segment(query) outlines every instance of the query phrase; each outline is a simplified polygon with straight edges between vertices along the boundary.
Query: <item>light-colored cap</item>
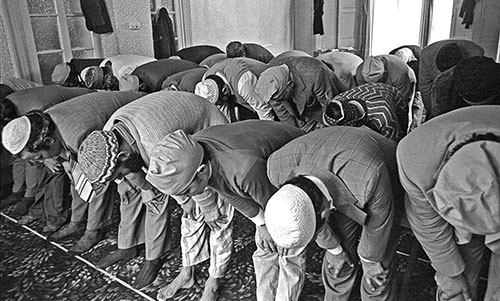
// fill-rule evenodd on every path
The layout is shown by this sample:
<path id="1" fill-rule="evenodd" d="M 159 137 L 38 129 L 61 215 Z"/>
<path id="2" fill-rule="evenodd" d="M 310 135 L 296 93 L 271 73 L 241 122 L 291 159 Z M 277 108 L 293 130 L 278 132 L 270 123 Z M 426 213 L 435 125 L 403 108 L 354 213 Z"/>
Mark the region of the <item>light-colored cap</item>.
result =
<path id="1" fill-rule="evenodd" d="M 71 71 L 71 69 L 68 63 L 64 62 L 64 63 L 57 64 L 54 68 L 52 73 L 51 75 L 52 83 L 58 85 L 63 85 L 68 78 Z"/>
<path id="2" fill-rule="evenodd" d="M 219 97 L 219 89 L 217 83 L 212 79 L 206 79 L 201 82 L 197 83 L 195 87 L 195 94 L 205 98 L 214 104 L 216 103 Z"/>
<path id="3" fill-rule="evenodd" d="M 290 184 L 286 184 L 279 189 L 269 200 L 265 209 L 265 220 L 267 229 L 272 238 L 278 246 L 285 248 L 295 248 L 304 247 L 314 238 L 316 223 L 316 215 L 312 201 L 307 193 L 297 186 Z"/>
<path id="4" fill-rule="evenodd" d="M 500 181 L 499 177 L 500 171 L 500 143 L 492 141 L 478 141 L 467 144 L 454 153 L 445 164 L 439 174 L 435 186 L 432 191 L 439 214 L 452 225 L 457 228 L 465 230 L 475 234 L 484 235 L 500 233 Z"/>
<path id="5" fill-rule="evenodd" d="M 415 56 L 414 55 L 412 50 L 406 47 L 403 47 L 395 52 L 394 55 L 399 57 L 400 58 L 406 63 L 411 62 L 409 61 L 417 60 Z"/>
<path id="6" fill-rule="evenodd" d="M 31 124 L 28 117 L 24 116 L 14 119 L 5 125 L 2 132 L 2 143 L 5 148 L 11 153 L 15 155 L 21 152 L 26 146 L 30 136 L 31 132 Z"/>
<path id="7" fill-rule="evenodd" d="M 130 91 L 137 92 L 139 89 L 140 82 L 138 76 L 134 75 L 126 74 L 119 79 L 119 90 L 122 91 Z"/>
<path id="8" fill-rule="evenodd" d="M 81 71 L 80 76 L 82 80 L 87 88 L 95 89 L 99 89 L 102 87 L 104 79 L 104 72 L 101 67 L 97 66 L 90 66 L 85 68 Z"/>
<path id="9" fill-rule="evenodd" d="M 370 57 L 366 59 L 363 63 L 362 68 L 362 75 L 366 82 L 368 83 L 377 82 L 383 77 L 385 69 L 384 62 L 378 57 L 370 56 Z"/>
<path id="10" fill-rule="evenodd" d="M 201 164 L 204 156 L 204 152 L 202 146 L 183 131 L 178 130 L 168 135 L 154 146 L 151 152 L 150 164 L 146 178 L 149 182 L 163 193 L 167 195 L 178 195 L 191 183 L 195 176 L 198 168 Z"/>

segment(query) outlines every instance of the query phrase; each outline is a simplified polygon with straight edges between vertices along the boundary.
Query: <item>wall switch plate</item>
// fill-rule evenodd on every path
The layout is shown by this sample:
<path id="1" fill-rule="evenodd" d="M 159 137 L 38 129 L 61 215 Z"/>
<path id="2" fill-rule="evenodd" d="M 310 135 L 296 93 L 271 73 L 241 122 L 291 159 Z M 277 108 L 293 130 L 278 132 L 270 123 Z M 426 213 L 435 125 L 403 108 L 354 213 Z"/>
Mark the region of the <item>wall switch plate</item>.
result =
<path id="1" fill-rule="evenodd" d="M 140 28 L 140 22 L 130 22 L 129 25 L 129 29 L 132 30 L 139 30 Z"/>

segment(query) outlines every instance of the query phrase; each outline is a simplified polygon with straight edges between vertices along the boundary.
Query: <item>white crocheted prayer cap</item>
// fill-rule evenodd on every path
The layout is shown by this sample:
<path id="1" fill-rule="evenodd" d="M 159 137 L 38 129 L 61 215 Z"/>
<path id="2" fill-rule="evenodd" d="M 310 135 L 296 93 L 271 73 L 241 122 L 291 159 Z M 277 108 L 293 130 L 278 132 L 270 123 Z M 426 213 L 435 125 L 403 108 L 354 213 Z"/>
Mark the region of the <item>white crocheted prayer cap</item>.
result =
<path id="1" fill-rule="evenodd" d="M 12 120 L 6 124 L 3 130 L 2 135 L 2 143 L 5 148 L 11 153 L 15 155 L 21 152 L 27 144 L 31 133 L 31 125 L 29 120 L 27 116 L 23 116 Z"/>
<path id="2" fill-rule="evenodd" d="M 286 184 L 279 189 L 269 200 L 265 210 L 265 220 L 267 229 L 277 245 L 284 248 L 297 248 L 304 247 L 314 238 L 316 223 L 316 216 L 312 201 L 306 192 L 294 185 L 290 184 Z"/>
<path id="3" fill-rule="evenodd" d="M 217 101 L 219 96 L 219 92 L 217 83 L 212 79 L 206 79 L 201 82 L 197 83 L 195 87 L 195 94 L 205 98 L 210 101 L 210 102 L 215 104 Z"/>

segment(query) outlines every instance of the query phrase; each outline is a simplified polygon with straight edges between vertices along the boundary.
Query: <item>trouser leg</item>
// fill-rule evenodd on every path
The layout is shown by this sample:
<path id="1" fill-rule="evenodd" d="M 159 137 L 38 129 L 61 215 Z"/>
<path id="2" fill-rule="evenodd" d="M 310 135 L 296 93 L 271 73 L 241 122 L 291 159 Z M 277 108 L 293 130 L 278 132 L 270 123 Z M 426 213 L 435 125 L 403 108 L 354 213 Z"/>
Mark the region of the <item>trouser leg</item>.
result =
<path id="1" fill-rule="evenodd" d="M 153 260 L 158 258 L 165 253 L 170 245 L 170 236 L 168 232 L 170 231 L 170 211 L 168 208 L 169 197 L 159 192 L 152 201 L 148 202 L 145 213 L 145 238 L 146 260 Z"/>
<path id="2" fill-rule="evenodd" d="M 66 173 L 64 171 L 56 173 L 49 172 L 47 183 L 45 184 L 44 195 L 44 206 L 45 216 L 47 220 L 47 225 L 59 226 L 65 223 L 67 219 L 70 203 L 69 193 L 70 187 L 69 179 Z"/>
<path id="3" fill-rule="evenodd" d="M 360 267 L 358 263 L 357 245 L 361 227 L 351 219 L 336 211 L 334 211 L 329 219 L 332 229 L 340 239 L 343 249 L 347 252 L 354 264 L 353 267 L 344 266 L 337 278 L 333 278 L 333 272 L 328 267 L 328 263 L 332 255 L 327 252 L 326 251 L 322 268 L 322 275 L 325 288 L 325 296 L 324 300 L 349 300 L 356 277 Z"/>
<path id="4" fill-rule="evenodd" d="M 257 247 L 257 248 L 252 257 L 254 266 L 256 281 L 256 295 L 257 301 L 271 301 L 275 300 L 278 284 L 279 272 L 278 253 L 270 253 Z"/>
<path id="5" fill-rule="evenodd" d="M 278 253 L 271 253 L 261 249 L 257 245 L 257 248 L 253 255 L 253 260 L 256 278 L 256 296 L 258 301 L 293 301 L 297 300 L 303 287 L 305 276 L 306 259 L 305 256 L 305 248 L 289 249 L 287 256 L 280 256 L 284 251 L 280 247 Z"/>
<path id="6" fill-rule="evenodd" d="M 107 225 L 111 223 L 112 214 L 113 212 L 114 202 L 113 198 L 115 195 L 116 188 L 116 184 L 113 182 L 106 184 L 97 192 L 95 196 L 88 205 L 88 210 L 87 225 L 86 230 L 93 231 L 98 230 L 102 230 Z"/>
<path id="7" fill-rule="evenodd" d="M 143 206 L 141 194 L 141 190 L 132 186 L 128 182 L 122 181 L 118 186 L 118 192 L 120 196 L 120 218 L 121 216 L 118 232 L 118 249 L 127 249 L 136 246 L 145 242 L 145 206 Z"/>
<path id="8" fill-rule="evenodd" d="M 473 300 L 477 300 L 477 293 L 480 277 L 480 273 L 486 248 L 484 244 L 484 236 L 473 235 L 471 241 L 468 243 L 463 245 L 459 245 L 458 248 L 463 259 L 465 264 L 465 269 L 463 273 L 469 285 L 470 293 Z"/>
<path id="9" fill-rule="evenodd" d="M 489 265 L 488 279 L 488 283 L 486 292 L 484 301 L 496 301 L 500 300 L 500 281 L 498 281 L 500 278 L 500 255 L 493 252 L 491 252 L 491 257 Z"/>
<path id="10" fill-rule="evenodd" d="M 210 258 L 209 275 L 214 278 L 223 278 L 229 264 L 230 256 L 232 252 L 233 243 L 232 234 L 232 222 L 234 215 L 234 207 L 227 202 L 225 202 L 219 195 L 218 200 L 218 207 L 222 216 L 226 216 L 226 222 L 216 222 L 220 227 L 220 229 L 214 231 L 210 231 Z"/>
<path id="11" fill-rule="evenodd" d="M 18 193 L 24 191 L 26 187 L 25 182 L 25 174 L 27 161 L 19 158 L 15 158 L 13 162 L 12 168 L 13 178 L 13 183 L 12 192 L 14 193 Z"/>
<path id="12" fill-rule="evenodd" d="M 287 255 L 281 256 L 278 257 L 279 267 L 279 276 L 275 301 L 294 301 L 298 300 L 303 287 L 305 278 L 306 260 L 305 252 L 306 248 L 288 249 Z"/>
<path id="13" fill-rule="evenodd" d="M 25 179 L 26 189 L 24 197 L 35 197 L 39 185 L 38 170 L 41 169 L 45 168 L 43 164 L 38 163 L 29 161 L 24 161 L 26 162 L 25 167 Z"/>
<path id="14" fill-rule="evenodd" d="M 71 218 L 71 222 L 78 223 L 86 223 L 87 220 L 89 203 L 80 198 L 73 184 L 70 185 L 70 190 L 72 198 L 72 202 L 71 209 L 72 207 Z"/>

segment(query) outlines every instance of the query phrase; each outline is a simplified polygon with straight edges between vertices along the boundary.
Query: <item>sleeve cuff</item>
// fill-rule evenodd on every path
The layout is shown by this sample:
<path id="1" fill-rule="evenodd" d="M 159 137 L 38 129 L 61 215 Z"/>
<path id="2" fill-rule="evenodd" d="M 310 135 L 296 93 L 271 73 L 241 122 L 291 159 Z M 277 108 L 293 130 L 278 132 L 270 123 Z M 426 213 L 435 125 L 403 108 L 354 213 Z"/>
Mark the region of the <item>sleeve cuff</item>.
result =
<path id="1" fill-rule="evenodd" d="M 264 214 L 263 210 L 260 208 L 259 207 L 259 211 L 255 217 L 251 218 L 249 218 L 254 224 L 258 226 L 261 226 L 265 225 L 265 221 Z"/>
<path id="2" fill-rule="evenodd" d="M 372 261 L 364 258 L 360 255 L 358 254 L 359 257 L 362 262 L 369 263 L 377 263 L 374 261 Z"/>
<path id="3" fill-rule="evenodd" d="M 180 205 L 182 205 L 186 203 L 189 199 L 189 197 L 172 196 L 171 197 Z"/>
<path id="4" fill-rule="evenodd" d="M 339 246 L 333 249 L 329 249 L 326 251 L 333 255 L 337 255 L 341 254 L 343 250 L 342 246 L 339 245 Z"/>

